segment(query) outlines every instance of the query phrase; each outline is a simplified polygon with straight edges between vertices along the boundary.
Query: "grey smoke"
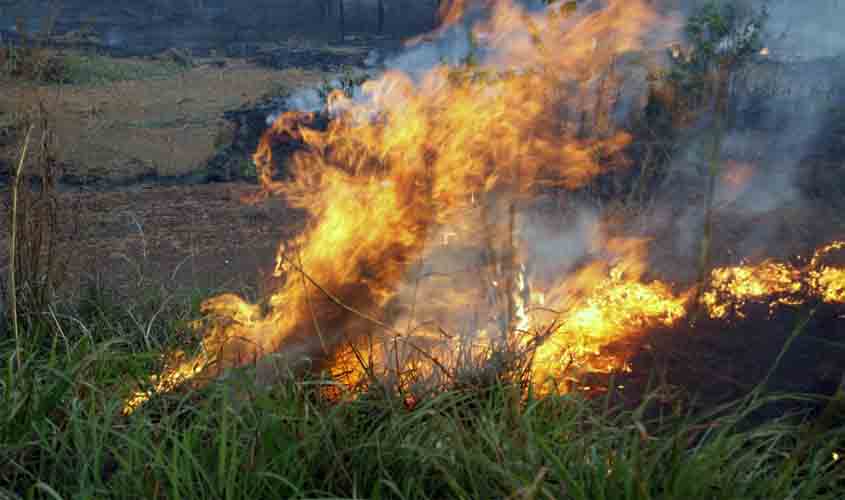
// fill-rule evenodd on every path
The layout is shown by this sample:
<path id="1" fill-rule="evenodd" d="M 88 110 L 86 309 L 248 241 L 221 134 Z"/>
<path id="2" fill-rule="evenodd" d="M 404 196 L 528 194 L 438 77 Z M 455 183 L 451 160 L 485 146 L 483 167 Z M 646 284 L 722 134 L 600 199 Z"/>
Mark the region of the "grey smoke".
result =
<path id="1" fill-rule="evenodd" d="M 285 108 L 305 112 L 316 112 L 322 110 L 325 104 L 321 98 L 320 94 L 316 88 L 307 88 L 296 91 L 285 100 Z M 278 116 L 278 112 L 272 114 L 267 117 L 267 125 L 272 124 Z"/>
<path id="2" fill-rule="evenodd" d="M 523 222 L 520 232 L 520 241 L 528 255 L 528 260 L 532 263 L 534 274 L 540 277 L 552 272 L 558 273 L 570 271 L 579 261 L 594 250 L 593 246 L 598 241 L 601 222 L 599 214 L 593 209 L 586 207 L 578 207 L 573 212 L 573 218 L 563 227 L 550 227 L 541 220 L 532 220 L 526 217 L 521 218 Z"/>
<path id="3" fill-rule="evenodd" d="M 840 94 L 845 67 L 845 35 L 841 27 L 845 21 L 845 4 L 837 0 L 814 0 L 812 4 L 779 0 L 742 2 L 757 9 L 767 6 L 769 15 L 762 37 L 763 45 L 769 49 L 769 56 L 760 58 L 738 73 L 733 80 L 730 122 L 720 155 L 724 173 L 717 186 L 716 201 L 718 224 L 744 229 L 732 234 L 731 247 L 740 256 L 758 251 L 775 242 L 779 210 L 786 209 L 812 208 L 812 201 L 806 198 L 799 186 L 802 165 L 818 142 L 822 128 L 836 104 L 833 99 Z M 704 196 L 712 141 L 712 116 L 708 116 L 682 140 L 681 152 L 675 155 L 664 190 L 663 202 L 676 207 L 673 243 L 678 257 L 694 257 L 698 252 L 704 219 Z M 731 170 L 746 165 L 752 173 L 738 186 L 728 180 Z M 704 2 L 684 2 L 679 8 L 688 14 Z M 691 199 L 700 199 L 701 203 L 688 204 Z"/>
<path id="4" fill-rule="evenodd" d="M 806 3 L 783 0 L 737 0 L 738 4 L 758 9 L 766 4 L 770 15 L 762 37 L 771 54 L 738 75 L 733 84 L 733 102 L 736 119 L 725 138 L 721 156 L 728 165 L 751 165 L 752 172 L 747 181 L 737 186 L 722 178 L 717 186 L 716 203 L 720 214 L 738 221 L 772 213 L 784 207 L 803 203 L 802 193 L 797 187 L 798 168 L 816 139 L 830 107 L 824 96 L 834 94 L 843 75 L 818 61 L 845 55 L 845 12 L 840 0 L 814 0 L 812 9 Z M 676 208 L 674 246 L 678 256 L 696 255 L 704 213 L 703 205 L 689 202 L 705 192 L 710 145 L 710 121 L 709 117 L 687 132 L 676 153 L 664 189 L 669 195 L 659 202 Z M 416 80 L 441 63 L 455 64 L 465 59 L 472 49 L 469 33 L 472 25 L 486 14 L 482 11 L 471 11 L 465 21 L 413 44 L 397 55 L 387 57 L 378 67 L 383 70 L 398 70 Z M 641 110 L 647 88 L 647 69 L 638 54 L 625 54 L 619 61 L 617 69 L 625 77 L 614 110 L 614 117 L 619 124 Z M 543 232 L 536 228 L 528 228 L 538 234 L 528 240 L 551 242 L 535 249 L 539 261 L 584 253 L 570 245 L 584 245 L 583 234 Z M 669 42 L 682 38 L 675 25 L 654 30 L 646 41 L 646 49 L 659 56 Z M 659 8 L 662 14 L 682 20 L 704 4 L 704 0 L 664 1 Z M 293 95 L 287 102 L 287 108 L 315 111 L 324 106 L 315 90 L 306 90 Z M 749 244 L 765 244 L 766 230 L 746 234 Z M 607 2 L 597 0 L 581 4 L 582 13 L 597 9 Z M 495 60 L 496 52 L 475 48 L 476 55 L 487 61 Z M 370 63 L 382 60 L 381 54 L 373 54 Z M 830 64 L 843 66 L 841 60 Z"/>
<path id="5" fill-rule="evenodd" d="M 767 41 L 772 47 L 774 54 L 782 54 L 786 57 L 806 59 L 841 56 L 845 51 L 845 4 L 840 0 L 814 0 L 810 2 L 798 2 L 786 0 L 770 0 L 768 3 L 771 16 L 769 23 L 769 37 Z"/>
<path id="6" fill-rule="evenodd" d="M 124 34 L 120 31 L 116 29 L 111 29 L 106 32 L 104 38 L 105 44 L 111 47 L 116 47 L 125 45 L 126 41 Z"/>

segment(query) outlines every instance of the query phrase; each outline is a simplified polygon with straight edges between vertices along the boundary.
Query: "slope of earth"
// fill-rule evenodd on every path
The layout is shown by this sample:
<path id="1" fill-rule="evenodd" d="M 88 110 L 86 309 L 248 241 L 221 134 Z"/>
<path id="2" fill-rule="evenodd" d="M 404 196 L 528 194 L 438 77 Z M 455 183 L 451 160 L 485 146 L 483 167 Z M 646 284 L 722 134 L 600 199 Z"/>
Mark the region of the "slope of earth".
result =
<path id="1" fill-rule="evenodd" d="M 148 290 L 150 285 L 170 289 L 242 289 L 261 285 L 261 275 L 272 268 L 276 243 L 298 228 L 301 221 L 296 214 L 277 205 L 269 204 L 254 207 L 243 204 L 240 199 L 257 188 L 243 183 L 165 186 L 149 184 L 117 189 L 88 191 L 76 190 L 63 192 L 60 196 L 56 241 L 59 285 L 61 296 L 70 297 L 94 283 L 122 294 L 131 294 Z M 0 220 L 0 269 L 5 271 L 8 260 L 8 218 L 3 216 Z M 2 199 L 8 199 L 8 188 L 0 191 Z"/>
<path id="2" fill-rule="evenodd" d="M 8 80 L 0 81 L 0 116 L 11 116 L 25 106 L 34 106 L 41 100 L 53 118 L 57 142 L 57 158 L 63 168 L 65 181 L 79 184 L 99 180 L 125 183 L 138 177 L 181 176 L 202 168 L 219 146 L 227 142 L 232 127 L 223 118 L 224 112 L 258 100 L 269 94 L 279 94 L 302 86 L 318 84 L 325 75 L 319 71 L 295 68 L 273 69 L 238 59 L 220 59 L 213 61 L 197 61 L 195 66 L 163 74 L 153 69 L 162 62 L 146 59 L 121 60 L 123 65 L 139 67 L 131 74 L 155 74 L 155 77 L 76 85 L 35 85 Z M 5 141 L 7 150 L 2 152 L 7 158 L 14 141 Z"/>

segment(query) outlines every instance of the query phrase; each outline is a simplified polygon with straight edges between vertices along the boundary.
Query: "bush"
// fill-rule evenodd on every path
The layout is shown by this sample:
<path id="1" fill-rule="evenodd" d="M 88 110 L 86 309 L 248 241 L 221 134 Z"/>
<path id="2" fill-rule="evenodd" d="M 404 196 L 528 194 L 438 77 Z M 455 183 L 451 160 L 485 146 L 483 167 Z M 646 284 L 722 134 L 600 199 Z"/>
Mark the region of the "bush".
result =
<path id="1" fill-rule="evenodd" d="M 64 58 L 58 53 L 38 47 L 20 47 L 10 46 L 0 48 L 0 72 L 8 78 L 47 83 L 60 83 L 65 81 L 66 66 Z"/>

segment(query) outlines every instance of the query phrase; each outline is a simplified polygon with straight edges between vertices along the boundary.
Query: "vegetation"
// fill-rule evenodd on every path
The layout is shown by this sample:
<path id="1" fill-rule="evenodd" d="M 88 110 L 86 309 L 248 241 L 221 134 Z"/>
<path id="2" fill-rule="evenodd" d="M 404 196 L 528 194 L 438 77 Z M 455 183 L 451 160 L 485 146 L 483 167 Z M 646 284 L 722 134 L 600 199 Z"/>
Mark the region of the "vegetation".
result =
<path id="1" fill-rule="evenodd" d="M 162 78 L 169 78 L 185 70 L 185 65 L 173 60 L 153 61 L 127 61 L 100 55 L 71 54 L 64 57 L 64 69 L 62 83 L 75 84 L 98 84 L 102 85 L 117 81 L 138 80 Z"/>
<path id="2" fill-rule="evenodd" d="M 746 416 L 768 400 L 754 397 L 695 416 L 680 409 L 660 417 L 651 416 L 647 404 L 626 410 L 607 400 L 587 400 L 575 395 L 513 397 L 515 389 L 501 383 L 482 388 L 447 391 L 408 409 L 401 400 L 375 391 L 340 405 L 324 397 L 327 382 L 316 380 L 289 381 L 266 388 L 253 385 L 247 369 L 198 393 L 187 391 L 161 396 L 127 417 L 121 414 L 123 400 L 155 365 L 163 349 L 187 342 L 185 323 L 197 314 L 192 296 L 173 297 L 165 307 L 155 296 L 132 313 L 116 306 L 102 290 L 94 290 L 75 313 L 56 311 L 32 323 L 24 334 L 24 364 L 19 370 L 12 367 L 14 344 L 6 340 L 0 347 L 4 366 L 0 390 L 0 493 L 23 498 L 500 498 L 645 499 L 838 498 L 845 485 L 845 461 L 838 459 L 845 446 L 845 429 L 838 427 L 815 430 L 799 415 L 786 416 L 749 429 L 739 425 Z"/>
<path id="3" fill-rule="evenodd" d="M 72 51 L 65 52 L 39 48 L 10 46 L 0 50 L 0 75 L 10 79 L 55 84 L 90 85 L 103 85 L 118 81 L 166 78 L 173 76 L 185 70 L 185 65 L 175 60 L 124 60 L 103 55 Z"/>
<path id="4" fill-rule="evenodd" d="M 190 66 L 190 57 L 175 49 L 167 52 L 158 60 L 151 61 L 123 60 L 98 54 L 94 51 L 77 49 L 69 50 L 56 49 L 51 46 L 54 37 L 53 28 L 59 11 L 57 4 L 52 4 L 48 15 L 42 20 L 46 27 L 41 33 L 35 34 L 28 33 L 22 19 L 18 23 L 16 30 L 22 34 L 20 42 L 16 44 L 9 42 L 0 48 L 0 76 L 9 79 L 51 84 L 107 84 L 117 81 L 157 78 L 172 76 Z"/>
<path id="5" fill-rule="evenodd" d="M 705 219 L 701 239 L 699 262 L 699 283 L 703 283 L 710 271 L 716 183 L 721 171 L 721 154 L 726 126 L 725 121 L 728 108 L 729 88 L 733 75 L 759 53 L 763 46 L 761 34 L 767 14 L 765 9 L 759 13 L 743 12 L 734 5 L 711 2 L 687 21 L 686 31 L 691 43 L 689 53 L 676 59 L 668 78 L 678 90 L 677 94 L 689 102 L 683 103 L 687 109 L 698 110 L 707 97 L 712 99 L 712 146 L 709 159 L 705 214 Z"/>

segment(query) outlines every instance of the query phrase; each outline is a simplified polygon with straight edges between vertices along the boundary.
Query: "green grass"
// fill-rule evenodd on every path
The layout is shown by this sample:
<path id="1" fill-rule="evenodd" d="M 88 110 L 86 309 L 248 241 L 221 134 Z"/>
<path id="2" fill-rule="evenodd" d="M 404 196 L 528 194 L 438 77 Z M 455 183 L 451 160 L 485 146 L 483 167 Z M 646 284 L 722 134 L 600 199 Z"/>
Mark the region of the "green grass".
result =
<path id="1" fill-rule="evenodd" d="M 167 61 L 149 61 L 123 60 L 100 55 L 74 54 L 63 56 L 63 73 L 64 83 L 82 85 L 106 84 L 118 81 L 158 79 L 171 77 L 185 70 L 185 67 L 175 62 Z"/>
<path id="2" fill-rule="evenodd" d="M 247 369 L 198 392 L 185 391 L 157 397 L 128 417 L 121 415 L 122 400 L 157 369 L 161 352 L 195 342 L 186 324 L 197 315 L 200 292 L 167 300 L 155 292 L 129 308 L 106 292 L 94 290 L 73 311 L 41 318 L 27 329 L 24 366 L 17 372 L 13 362 L 14 345 L 7 339 L 0 344 L 0 496 L 30 498 L 359 498 L 729 499 L 840 499 L 845 491 L 845 462 L 832 458 L 845 449 L 845 428 L 810 431 L 810 421 L 793 416 L 753 426 L 737 425 L 766 399 L 749 399 L 702 414 L 676 414 L 650 418 L 644 407 L 626 410 L 575 395 L 556 395 L 515 404 L 511 389 L 504 386 L 441 393 L 408 411 L 397 399 L 373 392 L 350 403 L 335 404 L 321 397 L 320 380 L 292 379 L 267 388 L 253 385 Z"/>
<path id="3" fill-rule="evenodd" d="M 186 65 L 171 59 L 149 60 L 118 58 L 98 54 L 75 51 L 61 52 L 35 47 L 10 47 L 0 47 L 0 76 L 7 78 L 53 84 L 92 85 L 106 85 L 118 81 L 160 79 L 170 78 L 186 70 Z"/>

